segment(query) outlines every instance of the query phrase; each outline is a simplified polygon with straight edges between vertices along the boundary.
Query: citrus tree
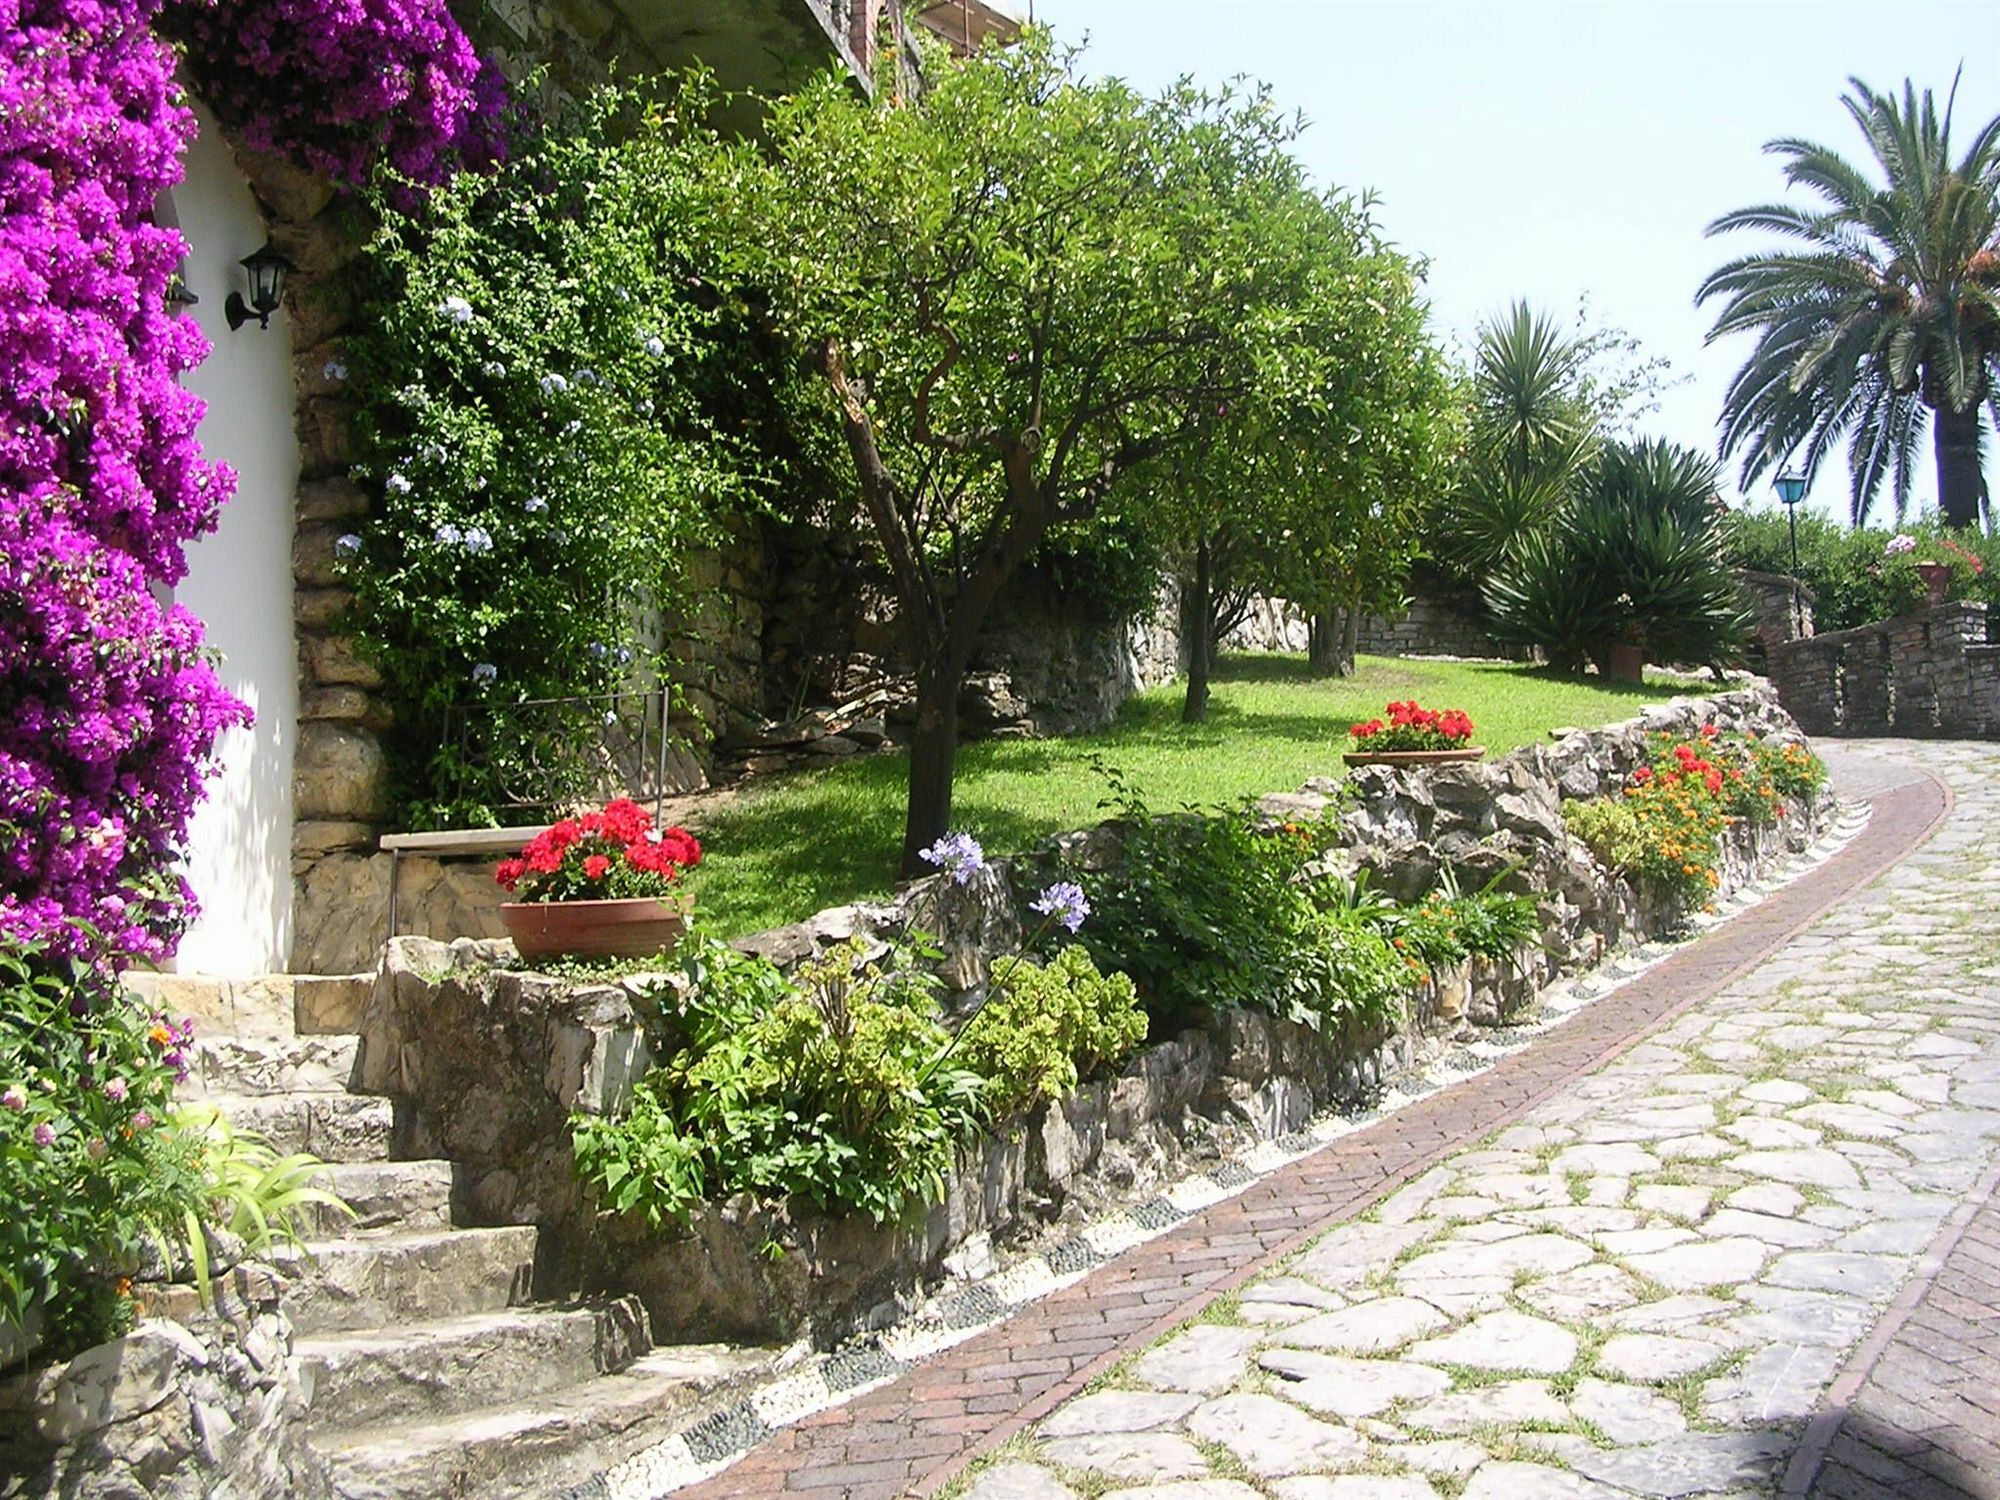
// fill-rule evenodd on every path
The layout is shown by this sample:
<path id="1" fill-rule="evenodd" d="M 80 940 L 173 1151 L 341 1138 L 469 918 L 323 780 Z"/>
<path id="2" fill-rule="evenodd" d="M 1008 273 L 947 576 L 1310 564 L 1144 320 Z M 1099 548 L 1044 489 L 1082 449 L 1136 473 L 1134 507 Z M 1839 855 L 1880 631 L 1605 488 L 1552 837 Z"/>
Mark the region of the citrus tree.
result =
<path id="1" fill-rule="evenodd" d="M 902 866 L 910 873 L 950 820 L 961 678 L 1000 589 L 1051 534 L 1106 515 L 1132 471 L 1192 438 L 1199 416 L 1238 400 L 1295 339 L 1299 238 L 1269 228 L 1302 176 L 1287 148 L 1295 130 L 1262 92 L 1209 94 L 1184 85 L 1150 98 L 1115 80 L 1082 81 L 1044 33 L 1030 32 L 1018 49 L 932 65 L 932 87 L 912 101 L 869 103 L 832 77 L 773 106 L 762 150 L 745 145 L 719 168 L 718 199 L 738 216 L 732 242 L 742 275 L 768 289 L 772 316 L 815 371 L 852 462 L 855 489 L 885 563 L 918 696 Z"/>

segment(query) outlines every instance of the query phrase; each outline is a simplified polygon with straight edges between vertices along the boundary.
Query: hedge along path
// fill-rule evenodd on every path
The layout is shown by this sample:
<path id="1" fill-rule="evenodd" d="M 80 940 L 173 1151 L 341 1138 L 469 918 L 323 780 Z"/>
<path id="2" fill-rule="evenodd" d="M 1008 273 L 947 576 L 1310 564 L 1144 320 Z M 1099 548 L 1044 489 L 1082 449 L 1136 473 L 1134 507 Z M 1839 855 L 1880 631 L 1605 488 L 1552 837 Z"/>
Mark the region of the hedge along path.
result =
<path id="1" fill-rule="evenodd" d="M 1870 798 L 1873 814 L 1864 830 L 1818 868 L 1665 960 L 1464 1084 L 1427 1097 L 1270 1174 L 1231 1199 L 1214 1204 L 1003 1321 L 845 1405 L 811 1415 L 770 1437 L 732 1467 L 679 1493 L 699 1497 L 836 1494 L 857 1499 L 937 1492 L 968 1464 L 1016 1436 L 1115 1365 L 1269 1269 L 1326 1230 L 1592 1072 L 1775 953 L 1834 904 L 1857 891 L 1920 845 L 1948 815 L 1952 799 L 1942 783 L 1911 766 L 1880 775 L 1840 757 L 1841 782 L 1849 794 Z"/>

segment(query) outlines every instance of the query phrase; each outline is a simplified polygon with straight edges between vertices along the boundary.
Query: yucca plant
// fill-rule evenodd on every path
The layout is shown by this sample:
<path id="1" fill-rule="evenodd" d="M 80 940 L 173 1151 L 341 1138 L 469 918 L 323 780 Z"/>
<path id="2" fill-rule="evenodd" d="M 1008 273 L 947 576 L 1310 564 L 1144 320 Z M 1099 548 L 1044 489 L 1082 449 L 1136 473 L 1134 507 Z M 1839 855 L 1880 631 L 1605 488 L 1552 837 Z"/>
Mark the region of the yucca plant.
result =
<path id="1" fill-rule="evenodd" d="M 1751 620 L 1721 547 L 1725 513 L 1716 500 L 1716 464 L 1691 449 L 1659 441 L 1606 445 L 1548 534 L 1526 537 L 1487 582 L 1485 596 L 1494 635 L 1510 643 L 1540 647 L 1557 670 L 1575 671 L 1614 641 L 1643 644 L 1653 660 L 1719 666 L 1736 659 Z"/>

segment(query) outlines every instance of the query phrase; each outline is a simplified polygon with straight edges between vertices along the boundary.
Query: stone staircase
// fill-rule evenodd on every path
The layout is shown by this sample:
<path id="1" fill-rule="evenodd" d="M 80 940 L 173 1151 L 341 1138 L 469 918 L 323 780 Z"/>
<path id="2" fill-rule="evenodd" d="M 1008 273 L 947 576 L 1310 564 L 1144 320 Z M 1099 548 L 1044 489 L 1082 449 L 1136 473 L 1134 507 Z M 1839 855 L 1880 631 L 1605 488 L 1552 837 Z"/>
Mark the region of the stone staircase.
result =
<path id="1" fill-rule="evenodd" d="M 211 1101 L 236 1125 L 261 1132 L 280 1152 L 309 1151 L 329 1162 L 319 1182 L 350 1204 L 355 1218 L 315 1206 L 306 1245 L 273 1249 L 263 1257 L 288 1279 L 284 1298 L 310 1407 L 309 1437 L 331 1467 L 337 1493 L 351 1500 L 547 1496 L 581 1484 L 669 1436 L 771 1365 L 771 1351 L 703 1345 L 654 1348 L 645 1309 L 632 1297 L 571 1304 L 535 1300 L 534 1272 L 538 1232 L 533 1226 L 464 1228 L 454 1225 L 452 1165 L 442 1160 L 396 1160 L 400 1130 L 394 1101 L 350 1092 L 370 975 L 327 978 L 276 976 L 242 982 L 153 975 L 135 984 L 165 1012 L 196 1017 L 198 1056 L 182 1095 Z"/>

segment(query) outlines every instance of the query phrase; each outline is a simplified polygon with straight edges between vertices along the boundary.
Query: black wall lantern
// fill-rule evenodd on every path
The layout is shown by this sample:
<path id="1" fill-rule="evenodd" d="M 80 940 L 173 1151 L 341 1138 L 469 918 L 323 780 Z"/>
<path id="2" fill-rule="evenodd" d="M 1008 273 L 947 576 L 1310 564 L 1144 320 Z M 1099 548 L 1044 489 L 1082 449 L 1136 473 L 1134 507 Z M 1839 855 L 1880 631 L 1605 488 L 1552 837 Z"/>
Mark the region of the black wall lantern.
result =
<path id="1" fill-rule="evenodd" d="M 230 328 L 236 331 L 254 316 L 262 328 L 268 328 L 270 316 L 280 307 L 285 277 L 294 268 L 287 259 L 267 243 L 240 262 L 247 270 L 250 286 L 250 297 L 247 305 L 241 292 L 231 292 L 225 303 L 225 315 Z"/>

